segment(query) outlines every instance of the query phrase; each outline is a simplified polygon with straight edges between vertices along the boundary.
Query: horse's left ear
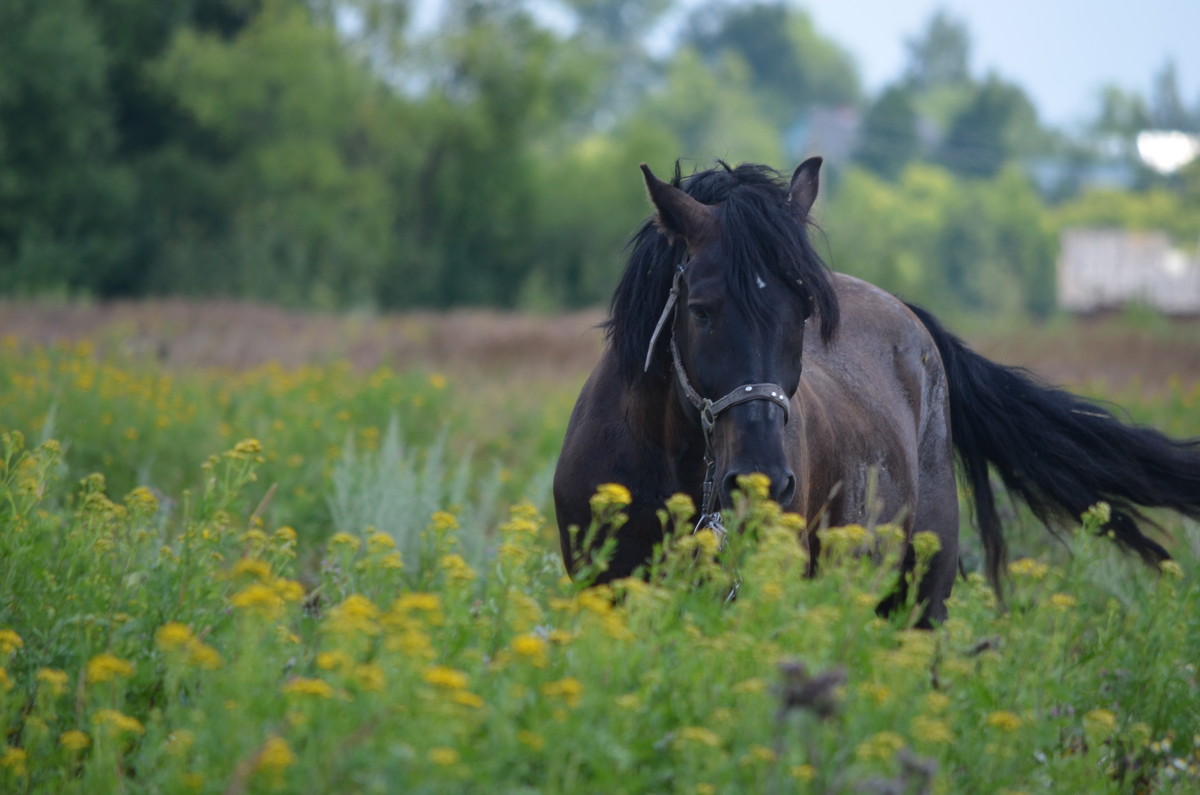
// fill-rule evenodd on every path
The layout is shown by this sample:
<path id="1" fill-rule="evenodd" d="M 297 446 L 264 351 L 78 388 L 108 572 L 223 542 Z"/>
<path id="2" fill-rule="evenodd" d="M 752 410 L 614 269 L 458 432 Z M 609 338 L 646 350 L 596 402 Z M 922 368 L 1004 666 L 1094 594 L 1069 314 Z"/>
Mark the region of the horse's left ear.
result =
<path id="1" fill-rule="evenodd" d="M 795 217 L 802 222 L 806 220 L 813 204 L 817 196 L 819 184 L 819 173 L 823 160 L 820 156 L 807 159 L 796 168 L 791 178 L 790 191 L 790 200 Z"/>

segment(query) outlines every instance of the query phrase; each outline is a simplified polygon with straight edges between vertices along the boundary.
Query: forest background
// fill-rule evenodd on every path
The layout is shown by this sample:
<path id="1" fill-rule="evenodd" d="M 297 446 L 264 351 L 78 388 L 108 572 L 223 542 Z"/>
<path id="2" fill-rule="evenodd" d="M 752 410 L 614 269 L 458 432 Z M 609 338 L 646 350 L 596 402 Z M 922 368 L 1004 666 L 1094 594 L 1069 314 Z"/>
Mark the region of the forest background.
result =
<path id="1" fill-rule="evenodd" d="M 891 84 L 869 96 L 847 51 L 818 32 L 803 7 L 779 2 L 693 4 L 669 46 L 651 46 L 664 18 L 680 12 L 679 0 L 447 0 L 417 25 L 414 2 L 391 0 L 7 0 L 0 8 L 0 291 L 13 298 L 235 297 L 300 308 L 381 310 L 481 306 L 552 311 L 603 303 L 617 279 L 624 240 L 647 213 L 636 165 L 643 160 L 668 175 L 679 158 L 684 175 L 721 159 L 765 162 L 786 171 L 806 155 L 826 154 L 821 247 L 831 265 L 945 312 L 1044 316 L 1054 308 L 1054 267 L 1060 229 L 1076 225 L 1164 229 L 1193 251 L 1200 226 L 1200 161 L 1166 176 L 1143 166 L 1133 144 L 1147 128 L 1200 132 L 1200 104 L 1181 100 L 1174 64 L 1165 61 L 1147 97 L 1111 86 L 1100 93 L 1092 120 L 1070 133 L 1045 126 L 1026 92 L 1000 75 L 970 73 L 970 31 L 954 17 L 938 12 L 908 44 L 909 64 Z M 857 118 L 851 137 L 839 123 Z"/>

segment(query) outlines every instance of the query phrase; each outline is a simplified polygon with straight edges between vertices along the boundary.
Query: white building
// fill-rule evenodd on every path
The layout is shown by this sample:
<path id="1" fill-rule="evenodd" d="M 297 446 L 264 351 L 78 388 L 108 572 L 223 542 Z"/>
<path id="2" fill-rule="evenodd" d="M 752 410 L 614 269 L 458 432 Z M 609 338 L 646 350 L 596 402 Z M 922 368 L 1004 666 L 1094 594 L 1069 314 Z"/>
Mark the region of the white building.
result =
<path id="1" fill-rule="evenodd" d="M 1200 314 L 1200 261 L 1172 247 L 1169 237 L 1163 232 L 1136 232 L 1114 229 L 1071 229 L 1062 234 L 1058 273 L 1058 299 L 1061 306 L 1074 312 L 1087 312 L 1138 301 L 1169 314 Z"/>

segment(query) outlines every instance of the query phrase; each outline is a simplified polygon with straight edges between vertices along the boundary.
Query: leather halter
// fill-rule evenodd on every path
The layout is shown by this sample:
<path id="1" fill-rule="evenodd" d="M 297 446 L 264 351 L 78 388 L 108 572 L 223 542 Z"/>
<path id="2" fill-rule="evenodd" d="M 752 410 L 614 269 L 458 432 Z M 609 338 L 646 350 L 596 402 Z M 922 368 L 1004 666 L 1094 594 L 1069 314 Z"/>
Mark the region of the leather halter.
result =
<path id="1" fill-rule="evenodd" d="M 721 522 L 720 511 L 714 511 L 716 496 L 715 484 L 716 464 L 712 451 L 711 432 L 719 416 L 733 406 L 755 400 L 766 400 L 783 409 L 785 424 L 790 420 L 790 403 L 786 391 L 778 385 L 769 383 L 756 383 L 737 387 L 716 401 L 703 397 L 692 385 L 683 366 L 673 331 L 670 346 L 673 370 L 681 392 L 698 411 L 705 444 L 704 461 L 706 465 L 702 511 L 693 533 L 705 528 L 711 529 L 723 546 L 727 532 Z M 672 286 L 662 313 L 650 339 L 644 367 L 644 371 L 649 369 L 658 337 L 669 318 L 673 315 L 687 261 L 677 264 Z"/>

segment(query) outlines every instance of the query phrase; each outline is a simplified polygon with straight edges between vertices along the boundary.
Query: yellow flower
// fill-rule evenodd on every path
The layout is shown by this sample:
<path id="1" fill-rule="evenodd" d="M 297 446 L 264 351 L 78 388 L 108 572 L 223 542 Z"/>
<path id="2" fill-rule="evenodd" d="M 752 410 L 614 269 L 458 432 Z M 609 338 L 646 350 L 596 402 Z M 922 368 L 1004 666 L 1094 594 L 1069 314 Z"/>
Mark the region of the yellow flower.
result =
<path id="1" fill-rule="evenodd" d="M 732 692 L 736 694 L 756 694 L 765 692 L 767 688 L 767 680 L 758 676 L 750 679 L 743 680 L 733 685 Z"/>
<path id="2" fill-rule="evenodd" d="M 231 576 L 235 578 L 246 576 L 265 582 L 271 578 L 271 567 L 267 562 L 256 558 L 242 558 L 235 562 L 231 571 Z"/>
<path id="3" fill-rule="evenodd" d="M 395 547 L 395 541 L 392 536 L 386 533 L 376 531 L 370 534 L 367 540 L 368 550 L 372 552 L 380 552 L 391 549 Z"/>
<path id="4" fill-rule="evenodd" d="M 800 781 L 812 781 L 815 777 L 815 768 L 809 764 L 793 765 L 789 770 L 789 775 Z"/>
<path id="5" fill-rule="evenodd" d="M 263 744 L 259 753 L 256 765 L 256 770 L 271 773 L 279 773 L 296 762 L 296 756 L 284 738 L 272 734 Z"/>
<path id="6" fill-rule="evenodd" d="M 150 489 L 144 486 L 137 487 L 127 495 L 124 502 L 128 510 L 136 514 L 140 514 L 148 516 L 157 511 L 158 507 L 158 501 Z"/>
<path id="7" fill-rule="evenodd" d="M 290 526 L 283 526 L 274 531 L 274 539 L 282 545 L 294 545 L 297 541 L 297 535 L 295 530 Z"/>
<path id="8" fill-rule="evenodd" d="M 1104 709 L 1092 709 L 1083 716 L 1083 725 L 1086 733 L 1095 737 L 1106 737 L 1115 731 L 1117 723 L 1116 715 L 1111 711 Z"/>
<path id="9" fill-rule="evenodd" d="M 775 751 L 767 747 L 755 744 L 751 746 L 741 760 L 741 765 L 751 765 L 759 763 L 770 763 L 775 761 L 777 755 Z"/>
<path id="10" fill-rule="evenodd" d="M 1045 563 L 1029 558 L 1022 558 L 1009 564 L 1009 572 L 1015 577 L 1027 577 L 1033 580 L 1041 580 L 1048 574 L 1049 568 Z"/>
<path id="11" fill-rule="evenodd" d="M 537 668 L 545 667 L 547 661 L 546 656 L 548 645 L 546 641 L 537 635 L 525 634 L 514 638 L 512 645 L 513 652 L 519 657 L 527 660 Z"/>
<path id="12" fill-rule="evenodd" d="M 443 556 L 439 561 L 439 565 L 446 573 L 450 580 L 461 583 L 470 582 L 476 578 L 476 573 L 459 554 L 450 553 Z"/>
<path id="13" fill-rule="evenodd" d="M 857 687 L 859 691 L 873 702 L 877 706 L 881 706 L 887 703 L 891 695 L 891 691 L 886 685 L 875 683 L 865 683 Z"/>
<path id="14" fill-rule="evenodd" d="M 352 658 L 345 651 L 339 650 L 319 653 L 316 658 L 316 665 L 323 670 L 333 670 L 347 666 L 352 663 Z"/>
<path id="15" fill-rule="evenodd" d="M 594 514 L 600 514 L 614 508 L 619 509 L 629 505 L 632 500 L 631 492 L 624 486 L 613 482 L 599 485 L 596 492 L 590 499 L 590 504 Z"/>
<path id="16" fill-rule="evenodd" d="M 1005 710 L 1001 710 L 990 713 L 985 719 L 986 724 L 1000 729 L 1003 731 L 1010 732 L 1014 731 L 1021 726 L 1022 722 L 1021 718 L 1013 712 Z"/>
<path id="17" fill-rule="evenodd" d="M 545 745 L 544 739 L 537 733 L 527 730 L 518 730 L 517 737 L 518 742 L 535 751 L 539 751 L 544 749 Z"/>
<path id="18" fill-rule="evenodd" d="M 0 667 L 0 692 L 10 692 L 14 684 L 11 681 L 5 668 Z"/>
<path id="19" fill-rule="evenodd" d="M 9 655 L 22 648 L 24 644 L 22 639 L 15 631 L 8 629 L 0 629 L 0 655 Z"/>
<path id="20" fill-rule="evenodd" d="M 353 672 L 353 677 L 359 686 L 368 691 L 379 692 L 383 690 L 386 682 L 386 678 L 383 668 L 376 664 L 365 663 L 356 666 Z"/>
<path id="21" fill-rule="evenodd" d="M 90 746 L 91 742 L 90 738 L 85 732 L 77 730 L 69 730 L 60 734 L 59 741 L 60 745 L 70 751 L 76 752 L 81 751 Z"/>
<path id="22" fill-rule="evenodd" d="M 27 756 L 25 750 L 6 746 L 0 754 L 0 768 L 5 768 L 9 770 L 13 776 L 19 777 L 23 777 L 27 774 L 26 767 L 26 760 Z"/>
<path id="23" fill-rule="evenodd" d="M 255 438 L 247 438 L 236 443 L 232 452 L 240 456 L 246 456 L 255 455 L 262 452 L 263 447 L 260 441 Z"/>
<path id="24" fill-rule="evenodd" d="M 922 715 L 917 715 L 911 722 L 912 735 L 914 739 L 929 744 L 946 745 L 953 742 L 953 735 L 947 723 L 943 720 Z"/>
<path id="25" fill-rule="evenodd" d="M 546 696 L 562 698 L 568 706 L 574 708 L 580 703 L 583 690 L 583 685 L 579 680 L 573 677 L 568 677 L 563 679 L 545 683 L 541 688 L 541 692 Z"/>
<path id="26" fill-rule="evenodd" d="M 222 665 L 222 659 L 219 653 L 212 647 L 196 639 L 189 647 L 189 654 L 188 661 L 192 664 L 204 670 L 216 670 Z"/>
<path id="27" fill-rule="evenodd" d="M 888 762 L 905 744 L 903 737 L 893 731 L 883 731 L 871 736 L 857 746 L 855 750 L 855 756 L 861 761 L 869 761 L 875 759 Z"/>
<path id="28" fill-rule="evenodd" d="M 132 675 L 135 667 L 130 663 L 107 653 L 103 653 L 90 659 L 86 667 L 86 677 L 88 682 L 97 683 L 107 682 L 117 678 L 124 678 Z"/>
<path id="29" fill-rule="evenodd" d="M 440 373 L 434 373 L 429 376 L 429 382 L 432 387 L 437 390 L 445 389 L 448 383 L 446 377 Z"/>
<path id="30" fill-rule="evenodd" d="M 1076 598 L 1067 594 L 1059 593 L 1055 593 L 1050 596 L 1050 602 L 1052 606 L 1061 611 L 1066 611 L 1076 606 L 1077 602 Z"/>
<path id="31" fill-rule="evenodd" d="M 1183 569 L 1177 561 L 1173 560 L 1164 560 L 1159 563 L 1159 568 L 1162 573 L 1177 581 L 1183 577 Z"/>
<path id="32" fill-rule="evenodd" d="M 770 478 L 766 475 L 758 472 L 740 476 L 737 479 L 738 487 L 748 496 L 760 500 L 766 500 L 769 494 Z"/>
<path id="33" fill-rule="evenodd" d="M 912 538 L 912 546 L 917 556 L 918 560 L 930 560 L 941 548 L 941 542 L 937 535 L 928 531 L 922 531 L 914 534 Z"/>
<path id="34" fill-rule="evenodd" d="M 685 742 L 692 742 L 714 748 L 719 746 L 721 742 L 719 735 L 707 728 L 694 726 L 685 726 L 678 730 L 677 735 L 676 744 L 679 745 Z"/>
<path id="35" fill-rule="evenodd" d="M 113 732 L 126 732 L 138 734 L 144 733 L 144 728 L 138 720 L 113 709 L 103 709 L 96 712 L 92 718 L 92 723 L 98 727 L 110 727 Z"/>
<path id="36" fill-rule="evenodd" d="M 469 683 L 469 679 L 465 673 L 442 665 L 427 667 L 422 673 L 422 677 L 425 682 L 432 685 L 448 689 L 465 689 Z"/>
<path id="37" fill-rule="evenodd" d="M 356 537 L 345 532 L 339 532 L 331 536 L 328 543 L 331 550 L 340 546 L 344 546 L 351 552 L 356 552 L 359 548 L 361 544 L 360 540 Z"/>
<path id="38" fill-rule="evenodd" d="M 304 587 L 297 581 L 284 578 L 276 578 L 271 581 L 270 585 L 279 596 L 286 602 L 298 602 L 304 598 Z"/>
<path id="39" fill-rule="evenodd" d="M 271 616 L 277 615 L 284 606 L 284 600 L 278 592 L 270 587 L 261 583 L 254 583 L 233 595 L 230 599 L 230 604 L 235 608 Z"/>
<path id="40" fill-rule="evenodd" d="M 458 751 L 454 749 L 445 747 L 435 747 L 429 751 L 428 757 L 431 762 L 437 765 L 446 767 L 455 765 L 459 762 L 460 756 Z"/>
<path id="41" fill-rule="evenodd" d="M 67 689 L 69 682 L 69 675 L 64 671 L 58 669 L 46 668 L 42 668 L 37 671 L 36 676 L 37 681 L 46 685 L 52 695 L 57 696 L 62 695 Z"/>
<path id="42" fill-rule="evenodd" d="M 450 697 L 454 703 L 476 709 L 482 708 L 485 703 L 482 697 L 472 692 L 463 690 L 457 690 L 452 693 Z"/>
<path id="43" fill-rule="evenodd" d="M 294 677 L 282 686 L 282 692 L 287 695 L 311 696 L 323 699 L 331 699 L 334 694 L 333 687 L 323 680 L 314 678 Z"/>
<path id="44" fill-rule="evenodd" d="M 156 642 L 161 651 L 168 652 L 178 650 L 190 644 L 194 639 L 191 629 L 187 626 L 178 622 L 169 622 L 158 629 L 156 633 Z"/>
<path id="45" fill-rule="evenodd" d="M 378 621 L 380 609 L 364 596 L 357 594 L 351 594 L 340 604 L 331 609 L 327 620 L 323 626 L 326 630 L 345 635 L 375 635 L 379 633 Z"/>
<path id="46" fill-rule="evenodd" d="M 435 534 L 440 535 L 458 529 L 459 523 L 454 514 L 446 511 L 435 511 L 431 517 L 431 528 Z"/>
<path id="47" fill-rule="evenodd" d="M 429 613 L 440 613 L 441 607 L 441 600 L 439 595 L 434 593 L 411 592 L 403 594 L 397 599 L 394 608 L 399 611 L 404 612 L 417 610 Z"/>

